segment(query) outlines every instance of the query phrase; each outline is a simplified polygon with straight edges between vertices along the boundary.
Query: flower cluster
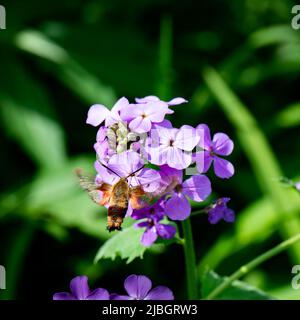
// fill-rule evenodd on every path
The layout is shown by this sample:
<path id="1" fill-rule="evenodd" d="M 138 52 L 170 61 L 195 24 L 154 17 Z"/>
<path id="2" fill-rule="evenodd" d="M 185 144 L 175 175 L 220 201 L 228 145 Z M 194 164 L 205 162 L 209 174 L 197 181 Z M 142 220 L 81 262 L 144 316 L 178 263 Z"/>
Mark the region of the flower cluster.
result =
<path id="1" fill-rule="evenodd" d="M 88 285 L 88 278 L 85 276 L 78 276 L 71 280 L 70 285 L 70 292 L 65 292 L 55 293 L 53 296 L 53 300 L 174 300 L 174 296 L 171 290 L 164 286 L 158 286 L 152 289 L 152 284 L 151 280 L 147 277 L 143 275 L 133 275 L 135 274 L 129 276 L 125 279 L 124 286 L 127 295 L 110 294 L 106 289 L 100 288 L 91 291 Z"/>
<path id="2" fill-rule="evenodd" d="M 212 139 L 208 125 L 200 124 L 194 128 L 185 124 L 179 128 L 174 128 L 172 123 L 165 117 L 174 113 L 172 107 L 188 102 L 184 98 L 178 97 L 166 102 L 155 96 L 148 96 L 143 98 L 136 98 L 135 103 L 131 103 L 124 97 L 118 100 L 111 110 L 100 104 L 93 105 L 88 112 L 87 123 L 95 126 L 99 126 L 94 147 L 97 157 L 95 168 L 97 172 L 96 184 L 104 183 L 114 185 L 122 178 L 126 178 L 131 189 L 142 188 L 144 195 L 134 201 L 129 200 L 127 215 L 131 215 L 133 219 L 142 220 L 135 226 L 146 229 L 141 240 L 145 246 L 149 246 L 159 237 L 167 239 L 172 238 L 176 231 L 172 225 L 166 224 L 167 218 L 174 220 L 184 220 L 191 214 L 190 200 L 202 203 L 211 193 L 211 183 L 206 174 L 212 164 L 217 177 L 224 179 L 230 178 L 234 173 L 234 166 L 223 157 L 231 154 L 234 145 L 231 139 L 224 133 L 216 133 Z M 219 214 L 209 214 L 209 222 L 214 223 L 223 217 L 225 221 L 232 221 L 232 214 L 227 213 L 220 218 L 211 218 Z M 220 209 L 218 204 L 214 210 Z M 186 178 L 187 173 L 193 174 Z"/>

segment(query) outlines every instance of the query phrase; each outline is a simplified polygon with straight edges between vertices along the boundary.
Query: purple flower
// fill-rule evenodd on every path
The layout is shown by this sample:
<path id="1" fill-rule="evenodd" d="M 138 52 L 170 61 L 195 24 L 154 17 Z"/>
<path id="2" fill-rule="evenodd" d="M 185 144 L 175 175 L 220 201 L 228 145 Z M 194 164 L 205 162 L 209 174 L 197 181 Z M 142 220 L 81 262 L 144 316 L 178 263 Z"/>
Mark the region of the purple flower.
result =
<path id="1" fill-rule="evenodd" d="M 122 295 L 112 294 L 110 297 L 111 300 L 174 300 L 174 296 L 171 290 L 164 286 L 158 286 L 152 289 L 152 284 L 151 280 L 147 277 L 143 275 L 134 275 L 134 274 L 127 277 L 124 283 L 124 287 L 128 295 Z"/>
<path id="2" fill-rule="evenodd" d="M 161 101 L 151 101 L 151 102 L 139 104 L 135 104 L 129 105 L 121 110 L 121 117 L 127 121 L 129 121 L 129 127 L 131 131 L 138 133 L 142 133 L 149 132 L 152 127 L 152 123 L 159 123 L 163 121 L 165 116 L 168 112 L 168 105 Z"/>
<path id="3" fill-rule="evenodd" d="M 168 217 L 173 220 L 184 220 L 191 214 L 191 208 L 188 197 L 197 202 L 201 202 L 209 196 L 211 192 L 211 185 L 210 181 L 206 176 L 202 175 L 197 175 L 193 176 L 182 183 L 182 173 L 180 170 L 178 173 L 178 183 L 170 194 L 172 195 L 167 201 L 165 205 L 165 211 Z"/>
<path id="4" fill-rule="evenodd" d="M 98 161 L 95 162 L 95 168 L 98 174 L 96 180 L 98 183 L 103 182 L 113 185 L 121 178 L 127 178 L 128 184 L 132 187 L 142 186 L 144 190 L 150 192 L 156 188 L 156 184 L 160 179 L 160 175 L 156 170 L 145 168 L 143 162 L 140 157 L 136 152 L 130 151 L 126 151 L 119 154 L 112 155 L 109 160 L 106 168 Z"/>
<path id="5" fill-rule="evenodd" d="M 70 289 L 71 293 L 67 292 L 65 292 L 55 293 L 53 296 L 53 300 L 109 300 L 109 294 L 107 290 L 101 288 L 95 289 L 95 290 L 91 292 L 88 285 L 88 278 L 85 276 L 78 276 L 74 278 L 73 278 L 70 283 Z"/>
<path id="6" fill-rule="evenodd" d="M 295 187 L 299 192 L 300 190 L 300 182 L 296 182 L 298 183 L 295 183 Z"/>
<path id="7" fill-rule="evenodd" d="M 217 133 L 213 136 L 213 140 L 211 140 L 210 130 L 208 126 L 204 124 L 199 124 L 196 129 L 200 135 L 200 139 L 199 146 L 204 150 L 196 153 L 196 158 L 197 168 L 200 173 L 204 173 L 207 172 L 213 162 L 215 174 L 221 178 L 230 178 L 234 173 L 234 168 L 232 164 L 228 161 L 218 156 L 227 156 L 231 154 L 234 146 L 233 142 L 226 134 L 222 133 Z"/>
<path id="8" fill-rule="evenodd" d="M 131 216 L 134 220 L 147 219 L 143 221 L 136 224 L 136 227 L 141 228 L 147 228 L 142 236 L 141 242 L 144 246 L 148 247 L 152 245 L 156 240 L 158 236 L 164 239 L 169 239 L 174 237 L 176 233 L 176 228 L 171 225 L 161 223 L 161 220 L 165 217 L 165 212 L 161 201 L 160 201 L 151 206 L 146 207 L 138 210 L 134 210 Z"/>
<path id="9" fill-rule="evenodd" d="M 235 221 L 235 215 L 233 210 L 227 207 L 227 203 L 231 200 L 228 198 L 224 197 L 217 200 L 215 202 L 212 206 L 207 209 L 208 215 L 208 219 L 211 224 L 215 224 L 217 223 L 222 219 L 227 222 L 231 223 Z"/>
<path id="10" fill-rule="evenodd" d="M 196 130 L 192 127 L 187 125 L 182 126 L 180 129 L 172 128 L 165 127 L 157 125 L 151 133 L 151 144 L 148 148 L 147 152 L 148 152 L 151 158 L 151 163 L 158 165 L 168 164 L 169 167 L 174 168 L 179 170 L 187 168 L 191 164 L 192 160 L 192 156 L 191 152 L 195 147 L 199 141 L 199 137 Z"/>
<path id="11" fill-rule="evenodd" d="M 174 98 L 171 100 L 167 102 L 164 101 L 159 99 L 157 96 L 150 95 L 143 98 L 136 98 L 135 101 L 139 104 L 154 102 L 159 102 L 157 101 L 163 102 L 167 104 L 167 106 L 173 106 L 178 105 L 183 103 L 187 103 L 188 101 L 181 97 Z M 171 114 L 175 112 L 169 108 L 167 114 Z"/>
<path id="12" fill-rule="evenodd" d="M 112 108 L 111 110 L 107 109 L 104 105 L 98 104 L 92 105 L 89 110 L 88 112 L 88 116 L 86 122 L 88 124 L 90 124 L 94 126 L 98 126 L 99 125 L 105 120 L 105 125 L 106 127 L 123 120 L 120 116 L 120 111 L 124 108 L 125 108 L 129 105 L 129 101 L 124 97 L 121 97 L 115 104 Z"/>
<path id="13" fill-rule="evenodd" d="M 160 179 L 158 184 L 156 188 L 153 192 L 153 196 L 161 198 L 167 194 L 171 192 L 172 192 L 176 185 L 182 181 L 182 172 L 179 170 L 172 168 L 167 165 L 161 165 L 158 172 L 160 176 Z"/>

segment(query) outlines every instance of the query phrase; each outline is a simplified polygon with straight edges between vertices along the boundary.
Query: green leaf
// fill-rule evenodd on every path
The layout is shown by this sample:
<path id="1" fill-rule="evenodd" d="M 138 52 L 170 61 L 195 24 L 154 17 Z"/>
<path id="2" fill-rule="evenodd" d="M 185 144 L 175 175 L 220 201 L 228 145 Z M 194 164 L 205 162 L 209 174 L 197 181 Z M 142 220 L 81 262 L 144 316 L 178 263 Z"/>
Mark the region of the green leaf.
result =
<path id="1" fill-rule="evenodd" d="M 296 102 L 286 107 L 280 112 L 277 115 L 275 119 L 276 123 L 279 127 L 295 127 L 300 125 L 300 102 Z"/>
<path id="2" fill-rule="evenodd" d="M 120 257 L 122 259 L 127 259 L 126 263 L 128 264 L 137 258 L 142 258 L 146 248 L 141 244 L 140 239 L 144 231 L 142 228 L 136 228 L 132 226 L 119 232 L 114 235 L 101 246 L 95 258 L 95 262 L 97 262 L 101 259 L 110 259 L 115 260 L 116 257 Z"/>
<path id="3" fill-rule="evenodd" d="M 290 26 L 284 25 L 274 25 L 276 26 L 272 26 L 265 28 L 263 28 L 255 32 L 250 36 L 248 41 L 250 45 L 251 46 L 255 48 L 259 48 L 271 45 L 274 45 L 284 43 L 295 43 L 299 42 L 299 38 L 298 36 Z"/>
<path id="4" fill-rule="evenodd" d="M 251 285 L 241 281 L 235 281 L 217 297 L 221 300 L 268 300 L 275 299 L 259 289 Z M 204 298 L 217 287 L 222 283 L 223 283 L 226 278 L 220 276 L 213 271 L 208 271 L 204 276 L 202 282 L 202 286 L 201 293 L 203 298 Z"/>
<path id="5" fill-rule="evenodd" d="M 148 168 L 158 171 L 160 170 L 160 167 L 154 164 L 148 163 L 149 164 L 145 164 L 145 168 Z"/>
<path id="6" fill-rule="evenodd" d="M 270 294 L 280 300 L 299 300 L 300 298 L 300 294 L 299 290 L 295 290 L 290 284 L 287 285 L 281 286 L 270 290 L 269 293 Z"/>

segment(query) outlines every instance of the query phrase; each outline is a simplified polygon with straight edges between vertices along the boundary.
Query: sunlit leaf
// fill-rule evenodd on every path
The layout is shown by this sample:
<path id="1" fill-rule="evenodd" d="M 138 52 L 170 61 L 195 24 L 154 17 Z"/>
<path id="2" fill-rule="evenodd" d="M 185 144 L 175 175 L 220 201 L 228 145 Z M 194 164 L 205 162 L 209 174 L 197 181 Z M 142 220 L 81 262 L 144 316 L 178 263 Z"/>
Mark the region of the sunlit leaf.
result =
<path id="1" fill-rule="evenodd" d="M 280 112 L 277 115 L 275 120 L 277 125 L 280 127 L 292 127 L 299 126 L 300 124 L 300 103 L 295 103 L 286 107 Z"/>
<path id="2" fill-rule="evenodd" d="M 115 234 L 101 246 L 95 258 L 96 262 L 102 259 L 110 259 L 114 260 L 118 257 L 126 260 L 126 263 L 130 263 L 137 258 L 143 258 L 144 253 L 146 249 L 141 243 L 140 240 L 144 230 L 133 226 L 125 229 Z"/>

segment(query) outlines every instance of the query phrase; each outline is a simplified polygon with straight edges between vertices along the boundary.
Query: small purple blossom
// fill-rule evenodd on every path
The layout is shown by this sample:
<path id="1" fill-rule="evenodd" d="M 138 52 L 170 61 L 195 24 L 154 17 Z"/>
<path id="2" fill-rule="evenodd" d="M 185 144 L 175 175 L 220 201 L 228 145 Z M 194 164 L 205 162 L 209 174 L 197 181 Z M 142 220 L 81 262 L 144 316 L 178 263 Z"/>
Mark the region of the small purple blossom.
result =
<path id="1" fill-rule="evenodd" d="M 152 289 L 152 284 L 151 280 L 147 277 L 143 275 L 137 275 L 133 274 L 126 278 L 124 283 L 124 287 L 128 295 L 122 295 L 112 294 L 110 297 L 111 300 L 174 300 L 174 296 L 172 292 L 168 287 L 162 286 L 158 286 Z"/>
<path id="2" fill-rule="evenodd" d="M 222 219 L 227 222 L 231 223 L 235 221 L 235 214 L 233 210 L 227 207 L 227 204 L 230 200 L 230 198 L 223 197 L 215 201 L 215 203 L 210 206 L 207 210 L 208 214 L 208 219 L 211 224 L 215 224 L 219 222 Z"/>
<path id="3" fill-rule="evenodd" d="M 213 162 L 214 167 L 214 171 L 217 176 L 221 178 L 230 178 L 234 173 L 234 168 L 232 164 L 228 161 L 219 156 L 227 156 L 231 154 L 233 150 L 234 146 L 233 142 L 226 134 L 222 133 L 216 133 L 211 141 L 210 131 L 208 126 L 204 124 L 199 124 L 196 129 L 200 136 L 200 140 L 199 145 L 203 150 L 196 153 L 195 158 L 197 164 L 197 168 L 200 173 L 204 173 L 207 172 Z"/>
<path id="4" fill-rule="evenodd" d="M 143 98 L 136 98 L 135 101 L 139 104 L 143 104 L 153 102 L 163 102 L 168 106 L 172 106 L 179 105 L 183 103 L 187 103 L 188 101 L 185 99 L 181 97 L 177 97 L 172 99 L 171 100 L 166 102 L 166 101 L 161 100 L 156 96 L 151 95 Z M 175 112 L 174 111 L 170 109 L 168 109 L 167 114 L 171 114 Z"/>
<path id="5" fill-rule="evenodd" d="M 152 127 L 152 123 L 159 123 L 163 121 L 165 116 L 168 112 L 168 105 L 161 101 L 152 101 L 147 103 L 137 104 L 133 104 L 129 105 L 125 108 L 122 109 L 121 114 L 122 118 L 128 121 L 130 130 L 137 133 L 142 133 L 149 132 Z"/>
<path id="6" fill-rule="evenodd" d="M 161 222 L 165 216 L 165 212 L 161 201 L 158 202 L 151 206 L 146 207 L 138 210 L 134 210 L 131 216 L 133 219 L 138 220 L 145 219 L 145 220 L 136 224 L 136 227 L 141 228 L 146 228 L 141 238 L 141 243 L 146 247 L 150 246 L 155 242 L 158 237 L 165 239 L 170 239 L 174 237 L 176 233 L 176 229 L 174 226 L 162 223 Z"/>
<path id="7" fill-rule="evenodd" d="M 191 152 L 195 147 L 199 141 L 199 137 L 196 130 L 192 127 L 187 125 L 182 126 L 180 129 L 166 127 L 157 125 L 154 130 L 152 139 L 151 144 L 148 148 L 149 153 L 151 158 L 151 163 L 158 165 L 162 165 L 167 164 L 169 167 L 174 168 L 179 170 L 187 168 L 192 162 L 192 156 Z"/>
<path id="8" fill-rule="evenodd" d="M 191 211 L 191 206 L 187 198 L 189 198 L 197 202 L 201 202 L 205 200 L 211 193 L 211 185 L 210 181 L 206 176 L 202 175 L 196 175 L 182 182 L 182 171 L 177 171 L 177 183 L 174 188 L 170 193 L 170 198 L 166 201 L 165 208 L 166 215 L 173 220 L 184 220 L 190 215 Z"/>
<path id="9" fill-rule="evenodd" d="M 107 127 L 122 120 L 121 116 L 120 115 L 120 111 L 122 110 L 129 105 L 129 102 L 127 98 L 123 97 L 122 96 L 115 104 L 112 108 L 111 110 L 107 109 L 105 106 L 100 104 L 96 104 L 91 106 L 88 112 L 88 116 L 86 122 L 88 124 L 92 124 L 90 125 L 96 126 L 100 125 L 104 120 L 105 122 L 105 126 Z"/>
<path id="10" fill-rule="evenodd" d="M 296 182 L 298 183 L 295 183 L 295 187 L 299 192 L 300 190 L 300 182 Z"/>
<path id="11" fill-rule="evenodd" d="M 78 276 L 74 278 L 73 278 L 70 283 L 70 289 L 71 293 L 67 292 L 65 292 L 55 293 L 53 296 L 53 300 L 109 300 L 109 294 L 107 290 L 101 288 L 95 289 L 95 290 L 91 292 L 88 285 L 88 278 L 85 276 Z"/>

